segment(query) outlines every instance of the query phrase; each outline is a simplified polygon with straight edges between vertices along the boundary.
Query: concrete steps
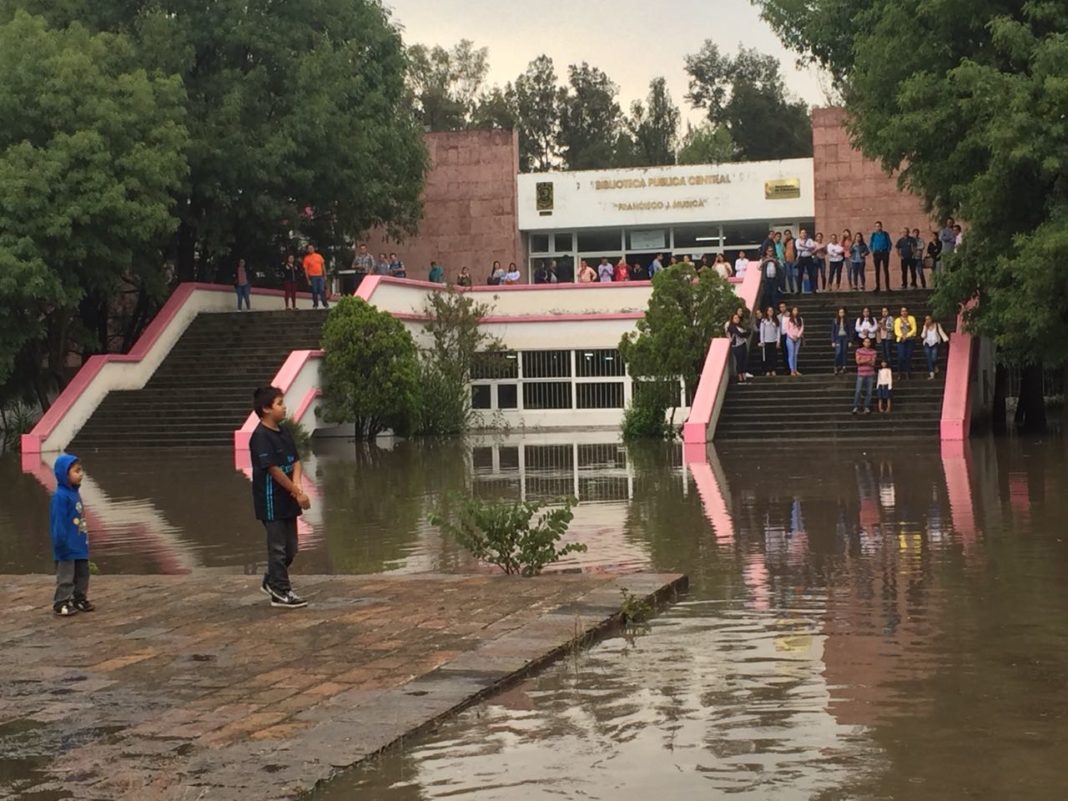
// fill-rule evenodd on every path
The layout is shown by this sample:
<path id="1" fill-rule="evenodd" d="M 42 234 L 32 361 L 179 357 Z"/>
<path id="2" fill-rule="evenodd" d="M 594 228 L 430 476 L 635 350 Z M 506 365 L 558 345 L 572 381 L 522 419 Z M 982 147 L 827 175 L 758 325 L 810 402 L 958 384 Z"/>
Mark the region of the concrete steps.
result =
<path id="1" fill-rule="evenodd" d="M 326 311 L 307 310 L 298 312 L 258 312 L 202 314 L 195 319 L 142 390 L 111 392 L 70 444 L 75 452 L 109 448 L 196 447 L 229 447 L 234 430 L 240 427 L 251 409 L 253 389 L 270 381 L 292 350 L 318 349 Z"/>

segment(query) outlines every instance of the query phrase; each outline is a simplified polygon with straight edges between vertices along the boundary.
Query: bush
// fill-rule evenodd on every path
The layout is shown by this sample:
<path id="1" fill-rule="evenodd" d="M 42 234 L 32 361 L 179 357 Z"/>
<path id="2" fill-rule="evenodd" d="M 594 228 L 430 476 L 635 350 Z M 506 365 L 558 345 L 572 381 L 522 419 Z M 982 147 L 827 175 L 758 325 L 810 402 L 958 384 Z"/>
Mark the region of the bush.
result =
<path id="1" fill-rule="evenodd" d="M 325 353 L 323 368 L 323 402 L 324 418 L 332 422 L 355 422 L 357 436 L 371 439 L 387 428 L 402 436 L 410 432 L 417 412 L 419 379 L 419 365 L 416 347 L 411 335 L 400 321 L 354 296 L 345 296 L 332 307 L 323 330 L 322 342 Z"/>
<path id="2" fill-rule="evenodd" d="M 491 501 L 450 493 L 439 510 L 429 516 L 429 522 L 438 527 L 481 561 L 496 565 L 509 575 L 533 576 L 539 574 L 546 565 L 553 563 L 572 552 L 585 552 L 588 546 L 578 543 L 570 543 L 558 548 L 558 544 L 573 518 L 572 510 L 577 501 L 573 498 L 564 499 L 554 508 L 544 511 L 549 504 L 525 502 Z"/>
<path id="3" fill-rule="evenodd" d="M 623 439 L 628 440 L 644 438 L 672 439 L 675 435 L 674 425 L 666 420 L 668 411 L 678 404 L 678 386 L 676 382 L 653 381 L 634 381 L 631 403 L 625 411 L 622 426 Z"/>

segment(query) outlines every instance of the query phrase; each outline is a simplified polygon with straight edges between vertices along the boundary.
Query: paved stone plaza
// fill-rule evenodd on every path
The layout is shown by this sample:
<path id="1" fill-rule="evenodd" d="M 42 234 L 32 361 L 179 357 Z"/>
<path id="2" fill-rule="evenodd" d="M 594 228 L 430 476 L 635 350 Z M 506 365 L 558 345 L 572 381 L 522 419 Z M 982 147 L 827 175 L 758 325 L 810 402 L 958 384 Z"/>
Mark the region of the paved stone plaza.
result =
<path id="1" fill-rule="evenodd" d="M 15 793 L 82 799 L 293 799 L 326 778 L 559 655 L 566 647 L 608 625 L 620 607 L 622 586 L 639 597 L 668 597 L 685 586 L 684 576 L 639 574 L 624 576 L 549 575 L 531 579 L 484 576 L 299 577 L 299 589 L 312 603 L 304 610 L 273 610 L 250 576 L 95 576 L 90 593 L 99 610 L 67 619 L 53 618 L 50 603 L 54 580 L 49 576 L 3 576 L 5 604 L 0 616 L 0 748 L 0 798 Z"/>

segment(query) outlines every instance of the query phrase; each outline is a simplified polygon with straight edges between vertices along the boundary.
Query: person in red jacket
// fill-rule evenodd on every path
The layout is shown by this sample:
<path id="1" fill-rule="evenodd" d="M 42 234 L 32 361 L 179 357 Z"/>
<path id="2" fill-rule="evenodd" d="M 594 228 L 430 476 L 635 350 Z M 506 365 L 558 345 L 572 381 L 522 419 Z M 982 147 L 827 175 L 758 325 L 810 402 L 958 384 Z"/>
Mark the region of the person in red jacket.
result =
<path id="1" fill-rule="evenodd" d="M 617 282 L 630 280 L 630 270 L 624 258 L 621 258 L 615 268 L 613 280 Z"/>

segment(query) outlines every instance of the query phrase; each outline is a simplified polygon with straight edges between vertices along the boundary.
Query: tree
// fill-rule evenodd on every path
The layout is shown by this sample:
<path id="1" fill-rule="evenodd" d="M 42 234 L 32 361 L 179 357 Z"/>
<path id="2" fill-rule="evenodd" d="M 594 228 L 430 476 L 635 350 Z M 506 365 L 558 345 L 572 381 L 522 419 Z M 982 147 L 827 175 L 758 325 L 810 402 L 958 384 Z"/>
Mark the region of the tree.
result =
<path id="1" fill-rule="evenodd" d="M 1024 378 L 1020 401 L 1033 425 L 1043 426 L 1040 368 L 1068 365 L 1068 342 L 1063 335 L 1068 318 L 1068 272 L 1061 263 L 1068 238 L 1068 100 L 1068 20 L 1060 3 L 1039 0 L 1023 4 L 1001 0 L 951 13 L 934 0 L 869 0 L 862 8 L 842 0 L 762 0 L 763 13 L 783 39 L 830 72 L 847 100 L 853 141 L 865 154 L 899 175 L 899 184 L 919 195 L 938 219 L 954 216 L 969 221 L 963 246 L 945 259 L 946 272 L 939 277 L 934 302 L 939 315 L 955 315 L 960 304 L 974 298 L 979 302 L 964 314 L 969 330 L 995 340 L 999 363 L 1023 366 Z M 842 29 L 851 31 L 845 43 L 839 40 Z"/>
<path id="2" fill-rule="evenodd" d="M 735 161 L 737 148 L 725 127 L 705 123 L 696 127 L 688 126 L 677 154 L 677 164 L 715 164 Z"/>
<path id="3" fill-rule="evenodd" d="M 713 41 L 707 39 L 699 52 L 686 56 L 686 70 L 690 77 L 687 98 L 693 106 L 707 111 L 709 122 L 715 127 L 724 127 L 736 146 L 735 159 L 741 161 L 770 160 L 812 156 L 811 120 L 805 103 L 791 100 L 786 96 L 779 63 L 775 57 L 742 47 L 734 58 L 723 55 Z"/>
<path id="4" fill-rule="evenodd" d="M 523 172 L 552 170 L 560 164 L 560 112 L 564 91 L 560 88 L 552 59 L 544 54 L 534 59 L 523 74 L 516 79 L 514 86 L 514 105 L 519 133 L 520 168 Z"/>
<path id="5" fill-rule="evenodd" d="M 696 271 L 692 265 L 683 263 L 662 270 L 653 278 L 653 290 L 644 318 L 637 323 L 635 331 L 624 335 L 618 347 L 632 377 L 655 382 L 676 382 L 681 378 L 687 387 L 696 391 L 711 338 L 725 336 L 723 326 L 739 303 L 731 284 L 710 270 Z"/>
<path id="6" fill-rule="evenodd" d="M 322 379 L 325 417 L 332 422 L 355 422 L 357 438 L 372 439 L 388 428 L 401 435 L 410 432 L 417 409 L 419 365 L 415 341 L 402 323 L 387 312 L 381 311 L 355 296 L 345 296 L 332 308 L 323 330 L 322 343 L 325 350 Z"/>
<path id="7" fill-rule="evenodd" d="M 503 87 L 495 86 L 481 95 L 472 116 L 472 128 L 491 128 L 509 130 L 516 128 L 518 113 L 516 107 L 515 92 L 514 88 L 510 83 Z"/>
<path id="8" fill-rule="evenodd" d="M 340 244 L 377 224 L 399 232 L 412 230 L 420 215 L 420 196 L 427 160 L 420 126 L 415 122 L 405 81 L 408 62 L 399 31 L 389 22 L 388 13 L 376 0 L 318 0 L 301 3 L 190 2 L 178 0 L 4 0 L 0 18 L 17 6 L 45 16 L 58 28 L 76 22 L 93 30 L 121 33 L 134 42 L 147 74 L 178 76 L 186 92 L 188 178 L 173 195 L 179 219 L 166 257 L 176 263 L 178 279 L 211 278 L 240 253 L 253 265 L 272 264 L 294 230 L 313 235 L 321 246 Z"/>
<path id="9" fill-rule="evenodd" d="M 24 396 L 30 388 L 43 409 L 48 407 L 50 391 L 62 380 L 71 343 L 98 350 L 97 332 L 82 327 L 80 312 L 84 302 L 113 297 L 124 276 L 159 285 L 159 248 L 176 224 L 172 197 L 186 176 L 185 98 L 179 79 L 146 72 L 140 67 L 134 47 L 125 35 L 93 34 L 78 24 L 58 31 L 41 18 L 18 11 L 0 26 L 0 114 L 5 121 L 0 133 L 0 386 L 9 380 L 17 367 L 18 386 L 6 386 L 0 396 Z"/>
<path id="10" fill-rule="evenodd" d="M 633 138 L 635 163 L 627 166 L 657 166 L 674 164 L 680 118 L 679 108 L 674 104 L 664 78 L 659 76 L 651 81 L 649 94 L 645 104 L 636 100 L 632 105 L 629 123 L 630 133 Z"/>
<path id="11" fill-rule="evenodd" d="M 569 86 L 562 98 L 561 109 L 560 141 L 562 156 L 567 168 L 571 170 L 583 170 L 605 168 L 613 164 L 622 115 L 616 99 L 618 89 L 605 73 L 583 62 L 580 66 L 569 65 Z"/>
<path id="12" fill-rule="evenodd" d="M 470 381 L 474 363 L 479 354 L 504 350 L 500 341 L 483 331 L 479 324 L 492 308 L 487 304 L 476 302 L 470 294 L 459 292 L 451 287 L 445 291 L 431 293 L 424 305 L 427 322 L 425 328 L 430 341 L 420 354 L 420 390 L 419 407 L 415 430 L 418 434 L 447 435 L 462 433 L 470 425 L 472 416 Z"/>
<path id="13" fill-rule="evenodd" d="M 488 49 L 484 47 L 476 49 L 470 40 L 463 39 L 449 51 L 438 45 L 430 49 L 421 43 L 408 48 L 408 80 L 419 119 L 426 130 L 433 131 L 459 130 L 471 125 L 482 85 L 488 69 L 487 59 Z"/>

